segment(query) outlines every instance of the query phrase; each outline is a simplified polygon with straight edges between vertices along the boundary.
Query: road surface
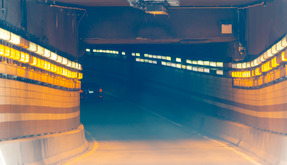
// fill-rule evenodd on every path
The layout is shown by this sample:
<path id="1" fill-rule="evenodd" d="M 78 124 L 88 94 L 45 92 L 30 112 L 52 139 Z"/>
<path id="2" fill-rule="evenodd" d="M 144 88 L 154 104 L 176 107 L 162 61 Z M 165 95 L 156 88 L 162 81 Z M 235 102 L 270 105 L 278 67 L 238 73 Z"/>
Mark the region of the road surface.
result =
<path id="1" fill-rule="evenodd" d="M 189 128 L 177 121 L 167 118 L 154 108 L 145 108 L 140 105 L 109 94 L 105 94 L 103 103 L 83 103 L 81 107 L 81 116 L 90 145 L 96 148 L 67 163 L 73 165 L 246 165 L 259 164 L 234 146 L 224 142 L 208 138 L 193 131 Z M 166 108 L 171 107 L 169 104 L 167 103 Z"/>

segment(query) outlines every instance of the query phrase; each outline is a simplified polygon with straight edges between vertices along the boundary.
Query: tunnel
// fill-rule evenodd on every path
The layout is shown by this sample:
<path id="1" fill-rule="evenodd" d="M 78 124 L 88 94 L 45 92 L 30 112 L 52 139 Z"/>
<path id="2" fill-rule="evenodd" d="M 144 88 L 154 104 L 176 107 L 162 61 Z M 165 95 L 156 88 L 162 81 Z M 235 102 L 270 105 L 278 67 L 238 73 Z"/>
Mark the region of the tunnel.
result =
<path id="1" fill-rule="evenodd" d="M 0 0 L 0 165 L 232 165 L 287 165 L 287 110 L 286 92 L 287 82 L 287 1 L 283 0 Z"/>

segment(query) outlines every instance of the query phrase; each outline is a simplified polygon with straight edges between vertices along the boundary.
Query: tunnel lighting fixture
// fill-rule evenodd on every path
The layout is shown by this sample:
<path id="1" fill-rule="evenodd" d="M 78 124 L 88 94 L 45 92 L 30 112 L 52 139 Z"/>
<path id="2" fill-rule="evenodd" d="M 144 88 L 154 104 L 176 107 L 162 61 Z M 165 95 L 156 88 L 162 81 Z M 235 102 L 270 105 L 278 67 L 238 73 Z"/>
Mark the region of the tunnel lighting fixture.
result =
<path id="1" fill-rule="evenodd" d="M 199 67 L 198 70 L 198 72 L 203 72 L 204 70 L 204 68 L 203 67 Z"/>
<path id="2" fill-rule="evenodd" d="M 167 66 L 172 66 L 172 63 L 171 62 L 167 62 Z"/>
<path id="3" fill-rule="evenodd" d="M 30 42 L 29 45 L 29 46 L 28 50 L 32 52 L 36 52 L 37 50 L 37 45 L 34 43 Z"/>
<path id="4" fill-rule="evenodd" d="M 144 62 L 148 63 L 149 60 L 147 59 L 145 59 Z"/>
<path id="5" fill-rule="evenodd" d="M 140 62 L 140 58 L 136 58 L 136 61 L 139 62 Z"/>
<path id="6" fill-rule="evenodd" d="M 208 61 L 203 61 L 203 65 L 208 66 L 210 65 L 210 62 Z"/>
<path id="7" fill-rule="evenodd" d="M 166 55 L 166 60 L 171 61 L 171 57 L 167 56 Z"/>
<path id="8" fill-rule="evenodd" d="M 260 61 L 263 62 L 267 59 L 264 58 L 264 55 L 261 55 L 260 57 Z"/>
<path id="9" fill-rule="evenodd" d="M 273 45 L 271 49 L 271 53 L 274 55 L 278 53 L 277 46 L 275 45 L 277 44 Z"/>
<path id="10" fill-rule="evenodd" d="M 199 60 L 198 61 L 198 65 L 203 65 L 203 61 Z"/>
<path id="11" fill-rule="evenodd" d="M 192 64 L 191 60 L 187 59 L 186 62 L 188 64 Z"/>
<path id="12" fill-rule="evenodd" d="M 91 50 L 90 49 L 86 49 L 86 52 L 91 52 Z"/>
<path id="13" fill-rule="evenodd" d="M 162 56 L 163 61 L 164 60 L 167 60 L 166 56 Z"/>
<path id="14" fill-rule="evenodd" d="M 186 65 L 182 65 L 182 69 L 186 69 Z"/>
<path id="15" fill-rule="evenodd" d="M 162 61 L 161 64 L 165 66 L 168 64 L 164 61 Z"/>
<path id="16" fill-rule="evenodd" d="M 56 61 L 58 57 L 58 55 L 56 53 L 52 52 L 51 53 L 50 59 L 54 61 Z"/>
<path id="17" fill-rule="evenodd" d="M 198 71 L 198 67 L 193 67 L 192 70 L 194 71 Z"/>
<path id="18" fill-rule="evenodd" d="M 68 60 L 68 62 L 66 66 L 71 67 L 72 66 L 72 62 Z"/>
<path id="19" fill-rule="evenodd" d="M 15 34 L 11 33 L 11 40 L 10 38 L 9 42 L 15 45 L 19 45 L 21 40 L 21 37 Z"/>
<path id="20" fill-rule="evenodd" d="M 8 31 L 1 28 L 0 29 L 0 39 L 8 41 L 8 39 L 9 41 L 11 37 L 11 33 Z"/>
<path id="21" fill-rule="evenodd" d="M 48 49 L 44 49 L 44 57 L 49 58 L 50 58 L 51 54 L 51 53 Z"/>
<path id="22" fill-rule="evenodd" d="M 216 64 L 216 62 L 210 62 L 210 66 L 214 67 L 218 66 Z"/>
<path id="23" fill-rule="evenodd" d="M 162 56 L 158 55 L 157 58 L 158 59 L 162 59 Z"/>
<path id="24" fill-rule="evenodd" d="M 126 55 L 126 53 L 124 52 L 122 52 L 122 55 Z"/>
<path id="25" fill-rule="evenodd" d="M 242 68 L 242 64 L 241 63 L 237 63 L 237 67 L 235 68 L 240 68 L 238 69 Z"/>
<path id="26" fill-rule="evenodd" d="M 61 63 L 62 63 L 63 59 L 64 58 L 60 56 L 59 55 L 56 61 L 56 62 Z"/>
<path id="27" fill-rule="evenodd" d="M 242 68 L 246 68 L 246 63 L 242 63 Z"/>
<path id="28" fill-rule="evenodd" d="M 192 66 L 188 65 L 187 68 L 187 70 L 192 70 Z"/>
<path id="29" fill-rule="evenodd" d="M 132 56 L 135 56 L 135 53 L 132 53 Z"/>
<path id="30" fill-rule="evenodd" d="M 197 66 L 198 62 L 196 61 L 192 61 L 192 64 L 196 64 Z"/>
<path id="31" fill-rule="evenodd" d="M 144 62 L 144 59 L 140 59 L 140 62 Z"/>
<path id="32" fill-rule="evenodd" d="M 28 41 L 20 36 L 10 32 L 4 29 L 0 28 L 0 39 L 4 40 L 14 45 L 16 45 L 28 50 L 28 51 L 32 52 L 49 59 L 56 61 L 59 55 L 50 51 L 50 50 L 44 48 L 32 42 Z M 12 56 L 6 56 L 13 59 L 17 58 L 14 55 L 14 50 L 12 50 Z M 10 48 L 7 48 L 6 51 L 6 55 L 8 55 L 7 53 L 9 52 Z M 21 62 L 26 62 L 27 64 L 27 57 L 26 60 L 22 60 Z M 118 53 L 116 50 L 115 53 Z M 69 67 L 73 68 L 72 66 Z M 16 53 L 18 51 L 17 49 Z M 2 54 L 5 55 L 5 53 Z M 0 47 L 1 49 L 1 45 Z M 4 50 L 3 52 L 5 52 Z"/>
<path id="33" fill-rule="evenodd" d="M 246 68 L 250 68 L 251 66 L 251 62 L 247 62 L 246 64 Z"/>
<path id="34" fill-rule="evenodd" d="M 206 73 L 210 73 L 210 69 L 208 68 L 204 68 L 204 72 Z"/>
<path id="35" fill-rule="evenodd" d="M 38 46 L 37 49 L 36 53 L 39 55 L 43 56 L 45 52 L 44 48 L 40 46 Z"/>
<path id="36" fill-rule="evenodd" d="M 157 64 L 157 61 L 154 61 L 151 63 L 156 64 Z"/>
<path id="37" fill-rule="evenodd" d="M 181 62 L 181 58 L 176 58 L 176 62 Z"/>
<path id="38" fill-rule="evenodd" d="M 171 63 L 171 66 L 175 68 L 176 66 L 176 64 L 175 63 Z"/>
<path id="39" fill-rule="evenodd" d="M 182 68 L 181 64 L 176 64 L 176 67 L 180 69 Z"/>
<path id="40" fill-rule="evenodd" d="M 68 62 L 67 58 L 62 58 L 62 63 L 63 65 L 67 65 L 68 63 Z"/>
<path id="41" fill-rule="evenodd" d="M 263 56 L 264 60 L 267 60 L 269 58 L 267 52 L 265 52 L 260 56 Z"/>
<path id="42" fill-rule="evenodd" d="M 272 49 L 269 49 L 267 52 L 267 56 L 270 57 L 272 57 L 273 56 Z"/>
<path id="43" fill-rule="evenodd" d="M 148 58 L 149 55 L 148 54 L 144 54 L 144 57 Z"/>
<path id="44" fill-rule="evenodd" d="M 156 59 L 158 57 L 156 55 L 152 55 L 152 58 Z"/>
<path id="45" fill-rule="evenodd" d="M 216 70 L 216 74 L 221 75 L 223 75 L 223 70 Z"/>

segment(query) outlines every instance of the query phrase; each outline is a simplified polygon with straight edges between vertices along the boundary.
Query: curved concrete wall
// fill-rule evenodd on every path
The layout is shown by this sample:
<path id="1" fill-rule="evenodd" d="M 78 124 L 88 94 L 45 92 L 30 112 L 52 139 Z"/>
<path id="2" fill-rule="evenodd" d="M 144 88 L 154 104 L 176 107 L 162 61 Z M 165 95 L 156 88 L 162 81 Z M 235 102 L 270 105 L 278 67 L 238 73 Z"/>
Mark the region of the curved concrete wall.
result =
<path id="1" fill-rule="evenodd" d="M 79 126 L 80 122 L 80 111 L 79 107 L 80 103 L 78 91 L 68 91 L 27 83 L 14 80 L 0 78 L 0 129 L 1 127 L 0 135 L 0 139 L 6 139 L 54 132 L 58 132 L 70 130 Z"/>
<path id="2" fill-rule="evenodd" d="M 56 134 L 51 134 L 43 136 L 24 139 L 11 141 L 1 142 L 0 145 L 0 165 L 7 165 L 26 164 L 33 165 L 46 164 L 48 165 L 53 164 L 57 164 L 78 154 L 85 152 L 88 148 L 88 144 L 85 138 L 84 128 L 81 124 L 77 129 L 70 131 L 65 132 Z"/>

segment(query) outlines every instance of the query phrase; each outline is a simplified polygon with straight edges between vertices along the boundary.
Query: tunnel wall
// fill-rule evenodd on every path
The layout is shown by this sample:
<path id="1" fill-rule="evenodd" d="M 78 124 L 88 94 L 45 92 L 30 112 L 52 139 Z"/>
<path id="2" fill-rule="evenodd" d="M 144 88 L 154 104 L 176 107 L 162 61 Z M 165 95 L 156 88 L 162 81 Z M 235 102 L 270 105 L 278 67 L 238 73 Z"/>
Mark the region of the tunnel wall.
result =
<path id="1" fill-rule="evenodd" d="M 13 80 L 0 78 L 0 110 L 1 116 L 0 129 L 1 127 L 0 136 L 1 139 L 7 139 L 54 132 L 60 132 L 73 129 L 79 126 L 80 122 L 80 111 L 79 107 L 80 103 L 79 98 L 79 92 L 71 91 L 65 91 L 51 88 L 39 85 L 22 82 Z"/>
<path id="2" fill-rule="evenodd" d="M 232 78 L 227 78 L 219 76 L 212 76 L 207 74 L 192 72 L 184 70 L 166 67 L 159 65 L 148 64 L 122 60 L 94 57 L 97 59 L 90 60 L 93 64 L 93 70 L 96 75 L 95 79 L 104 86 L 105 81 L 121 81 L 122 87 L 118 86 L 117 89 L 120 90 L 137 87 L 139 88 L 147 84 L 151 84 L 179 90 L 187 95 L 192 95 L 196 100 L 213 105 L 212 111 L 214 116 L 237 122 L 263 130 L 281 133 L 287 133 L 287 130 L 285 126 L 286 121 L 285 116 L 286 93 L 285 91 L 287 82 L 283 81 L 266 87 L 254 89 L 242 89 L 233 87 L 233 83 Z M 91 66 L 91 64 L 84 64 L 87 66 Z"/>
<path id="3" fill-rule="evenodd" d="M 180 9 L 181 10 L 173 9 L 169 10 L 169 15 L 158 15 L 156 16 L 148 14 L 141 10 L 128 7 L 123 7 L 119 8 L 113 7 L 99 7 L 97 8 L 91 8 L 87 10 L 89 14 L 83 21 L 80 27 L 80 31 L 81 37 L 86 39 L 89 44 L 115 44 L 138 43 L 154 42 L 163 43 L 178 42 L 182 43 L 199 42 L 220 42 L 235 41 L 236 37 L 236 20 L 237 18 L 235 9 L 205 9 L 201 10 L 195 9 L 196 10 Z M 233 34 L 222 34 L 220 23 L 228 23 L 233 24 Z M 181 19 L 183 17 L 186 19 Z"/>
<path id="4" fill-rule="evenodd" d="M 286 9 L 287 3 L 285 0 L 276 0 L 269 2 L 264 6 L 260 6 L 247 9 L 246 22 L 246 36 L 247 42 L 248 54 L 253 55 L 257 55 L 268 48 L 276 41 L 281 37 L 287 33 L 287 22 L 285 21 L 287 18 L 287 13 Z"/>
<path id="5" fill-rule="evenodd" d="M 1 26 L 4 26 L 11 31 L 17 34 L 21 33 L 21 36 L 44 47 L 48 47 L 49 49 L 53 49 L 59 53 L 63 53 L 65 56 L 73 58 L 72 56 L 77 57 L 77 30 L 78 18 L 85 12 L 81 11 L 64 9 L 48 6 L 50 5 L 34 0 L 30 1 L 14 0 L 3 0 L 3 3 L 0 3 L 1 10 L 0 15 Z"/>

